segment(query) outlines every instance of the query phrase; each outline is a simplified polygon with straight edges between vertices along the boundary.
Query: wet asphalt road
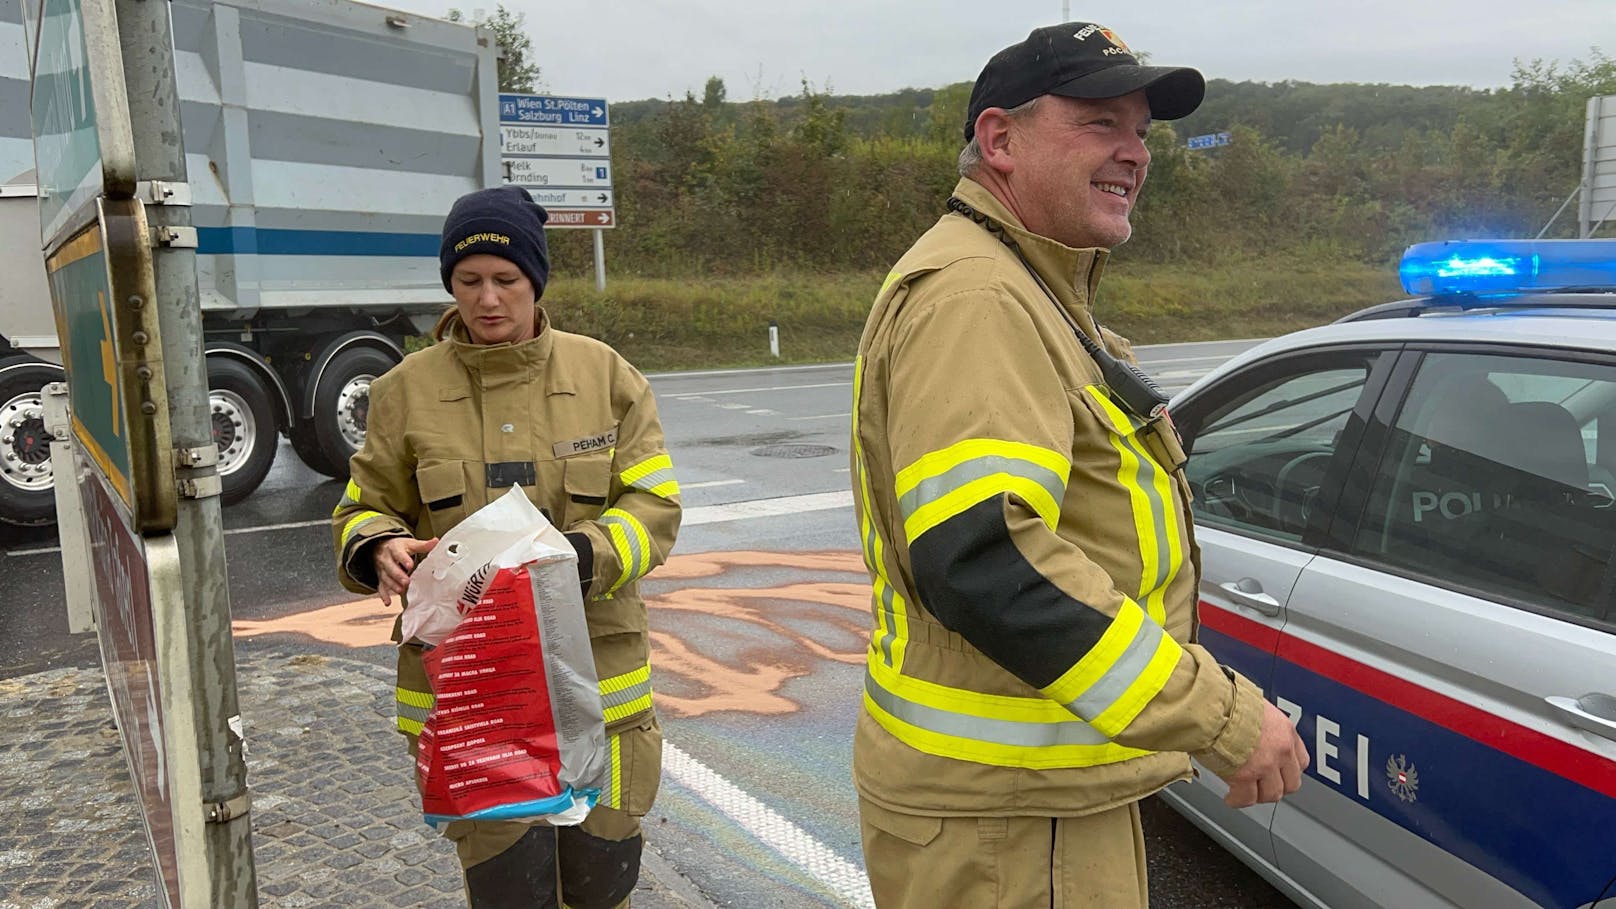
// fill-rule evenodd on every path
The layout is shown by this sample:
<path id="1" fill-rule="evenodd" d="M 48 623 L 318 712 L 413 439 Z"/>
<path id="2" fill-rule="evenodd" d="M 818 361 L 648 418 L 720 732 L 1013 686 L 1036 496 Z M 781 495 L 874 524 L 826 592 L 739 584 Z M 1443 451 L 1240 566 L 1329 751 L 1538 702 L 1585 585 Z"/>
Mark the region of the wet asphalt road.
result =
<path id="1" fill-rule="evenodd" d="M 803 907 L 854 905 L 861 868 L 854 797 L 848 780 L 851 728 L 858 708 L 868 595 L 849 506 L 846 440 L 852 367 L 840 366 L 653 376 L 687 511 L 674 561 L 648 580 L 659 703 L 670 748 L 664 786 L 648 826 L 652 840 L 680 872 L 721 905 Z M 253 497 L 224 511 L 232 609 L 239 651 L 269 645 L 390 663 L 385 612 L 341 591 L 334 583 L 326 518 L 342 484 L 310 472 L 284 444 L 270 477 Z M 94 635 L 67 636 L 54 532 L 0 528 L 0 642 L 0 679 L 97 661 Z M 1154 906 L 1288 908 L 1291 904 L 1158 801 L 1145 806 Z M 1243 343 L 1143 349 L 1147 367 L 1169 391 L 1183 387 Z M 756 517 L 760 500 L 776 500 L 778 515 Z"/>

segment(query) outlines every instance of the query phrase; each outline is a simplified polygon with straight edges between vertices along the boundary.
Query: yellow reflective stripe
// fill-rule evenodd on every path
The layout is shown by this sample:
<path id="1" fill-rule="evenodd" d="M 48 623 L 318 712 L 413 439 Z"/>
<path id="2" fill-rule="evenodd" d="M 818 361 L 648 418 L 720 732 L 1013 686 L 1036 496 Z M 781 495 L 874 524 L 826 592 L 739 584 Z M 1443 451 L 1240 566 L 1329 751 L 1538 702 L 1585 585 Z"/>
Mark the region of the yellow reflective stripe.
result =
<path id="1" fill-rule="evenodd" d="M 1139 630 L 1146 617 L 1144 612 L 1134 601 L 1125 599 L 1119 611 L 1097 643 L 1065 673 L 1053 683 L 1041 689 L 1052 700 L 1064 704 L 1071 704 L 1088 691 L 1110 671 L 1118 659 L 1138 635 Z"/>
<path id="2" fill-rule="evenodd" d="M 1056 452 L 1029 444 L 991 439 L 968 439 L 922 457 L 898 473 L 895 490 L 904 519 L 905 536 L 911 544 L 930 529 L 969 508 L 1000 493 L 1014 492 L 1027 502 L 1051 530 L 1058 525 L 1061 500 L 1070 470 L 1070 461 Z"/>
<path id="3" fill-rule="evenodd" d="M 1113 737 L 1121 733 L 1165 686 L 1183 654 L 1181 646 L 1165 632 L 1158 637 L 1156 648 L 1147 665 L 1122 697 L 1118 698 L 1111 708 L 1091 720 L 1091 724 L 1102 733 Z"/>
<path id="4" fill-rule="evenodd" d="M 1109 764 L 1150 753 L 1117 745 L 1057 705 L 1042 699 L 1029 699 L 1052 707 L 1063 720 L 1042 722 L 951 712 L 920 703 L 907 695 L 920 688 L 941 689 L 953 695 L 942 700 L 970 701 L 980 697 L 1013 701 L 1026 700 L 983 695 L 901 677 L 871 662 L 866 678 L 865 707 L 875 721 L 899 740 L 925 753 L 999 766 L 1041 769 Z"/>
<path id="5" fill-rule="evenodd" d="M 427 717 L 435 702 L 434 696 L 429 692 L 422 692 L 395 686 L 396 716 L 396 723 L 398 731 L 412 735 L 420 735 Z"/>
<path id="6" fill-rule="evenodd" d="M 652 704 L 652 690 L 650 680 L 650 665 L 646 664 L 628 673 L 601 680 L 600 685 L 604 717 L 608 723 L 648 710 Z"/>
<path id="7" fill-rule="evenodd" d="M 877 300 L 884 296 L 893 285 L 903 278 L 904 274 L 900 271 L 892 271 L 885 277 L 877 295 Z"/>
<path id="8" fill-rule="evenodd" d="M 341 536 L 341 548 L 345 550 L 352 534 L 358 526 L 375 518 L 385 517 L 381 513 L 374 511 L 362 511 L 350 518 L 345 524 Z"/>
<path id="9" fill-rule="evenodd" d="M 334 519 L 342 509 L 358 504 L 361 496 L 360 490 L 356 483 L 350 479 L 347 484 L 345 490 L 344 495 L 333 509 L 332 516 Z"/>
<path id="10" fill-rule="evenodd" d="M 864 559 L 872 578 L 872 610 L 875 626 L 871 639 L 871 649 L 887 666 L 902 668 L 908 629 L 905 602 L 885 572 L 883 541 L 876 527 L 871 504 L 872 500 L 869 480 L 858 432 L 858 415 L 861 398 L 864 361 L 859 356 L 855 362 L 853 386 L 852 442 L 860 487 L 860 506 L 858 515 Z"/>
<path id="11" fill-rule="evenodd" d="M 621 478 L 624 485 L 634 485 L 636 481 L 660 469 L 671 469 L 672 465 L 671 459 L 668 454 L 662 453 L 651 457 L 622 471 Z"/>
<path id="12" fill-rule="evenodd" d="M 599 804 L 612 808 L 620 808 L 622 804 L 622 798 L 621 794 L 622 782 L 621 736 L 613 734 L 610 738 L 610 780 L 607 790 L 603 793 Z"/>
<path id="13" fill-rule="evenodd" d="M 1182 648 L 1133 601 L 1125 599 L 1118 614 L 1096 645 L 1058 680 L 1041 690 L 1053 700 L 1066 705 L 1071 712 L 1087 721 L 1104 736 L 1113 737 L 1121 732 L 1163 687 L 1182 653 Z"/>
<path id="14" fill-rule="evenodd" d="M 627 673 L 603 679 L 598 683 L 602 694 L 612 694 L 633 686 L 647 682 L 650 677 L 651 667 L 647 664 Z"/>
<path id="15" fill-rule="evenodd" d="M 1026 697 L 991 694 L 946 686 L 905 675 L 895 669 L 879 664 L 870 664 L 867 668 L 874 681 L 889 692 L 920 706 L 963 716 L 1021 724 L 1051 724 L 1080 723 L 1065 706 L 1043 697 Z"/>
<path id="16" fill-rule="evenodd" d="M 620 476 L 623 485 L 644 491 L 663 498 L 679 494 L 679 486 L 673 474 L 673 466 L 669 454 L 663 453 L 651 457 L 623 471 Z"/>
<path id="17" fill-rule="evenodd" d="M 622 566 L 619 576 L 609 588 L 607 594 L 614 593 L 624 585 L 639 578 L 649 571 L 651 546 L 650 537 L 642 523 L 631 513 L 622 509 L 612 508 L 603 513 L 599 520 L 605 527 Z"/>
<path id="18" fill-rule="evenodd" d="M 1091 385 L 1084 389 L 1107 416 L 1113 431 L 1111 441 L 1119 456 L 1118 481 L 1129 494 L 1141 563 L 1141 576 L 1138 594 L 1151 618 L 1159 624 L 1165 624 L 1165 589 L 1176 576 L 1184 558 L 1178 539 L 1178 526 L 1169 504 L 1173 500 L 1169 473 L 1137 445 L 1135 435 L 1141 427 L 1113 403 L 1101 386 Z"/>

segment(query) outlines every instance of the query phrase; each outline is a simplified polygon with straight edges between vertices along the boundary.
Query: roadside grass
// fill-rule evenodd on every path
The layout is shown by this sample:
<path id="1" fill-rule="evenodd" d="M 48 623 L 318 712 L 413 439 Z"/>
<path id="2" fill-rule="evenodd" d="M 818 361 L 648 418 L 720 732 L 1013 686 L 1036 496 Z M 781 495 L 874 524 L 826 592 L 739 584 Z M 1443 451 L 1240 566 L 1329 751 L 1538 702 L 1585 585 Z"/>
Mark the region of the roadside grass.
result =
<path id="1" fill-rule="evenodd" d="M 866 315 L 884 274 L 879 272 L 783 274 L 705 278 L 610 277 L 605 293 L 596 293 L 592 279 L 557 278 L 548 285 L 544 302 L 558 328 L 594 336 L 611 344 L 643 371 L 652 371 L 852 360 Z M 1363 307 L 1401 297 L 1393 268 L 1296 256 L 1197 264 L 1112 263 L 1102 283 L 1096 310 L 1100 322 L 1141 344 L 1262 337 L 1324 323 Z M 781 358 L 770 356 L 768 327 L 771 320 L 779 326 Z"/>

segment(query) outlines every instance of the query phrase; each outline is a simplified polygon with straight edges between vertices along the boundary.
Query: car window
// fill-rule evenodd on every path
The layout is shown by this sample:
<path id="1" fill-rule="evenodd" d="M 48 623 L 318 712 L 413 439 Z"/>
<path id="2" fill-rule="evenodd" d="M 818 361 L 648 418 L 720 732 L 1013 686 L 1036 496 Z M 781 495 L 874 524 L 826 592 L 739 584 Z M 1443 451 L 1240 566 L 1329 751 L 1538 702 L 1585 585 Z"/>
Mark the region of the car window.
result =
<path id="1" fill-rule="evenodd" d="M 1213 402 L 1190 430 L 1191 457 L 1185 470 L 1196 499 L 1196 519 L 1203 523 L 1260 534 L 1288 541 L 1300 540 L 1339 439 L 1368 378 L 1373 353 L 1317 357 L 1255 375 L 1237 374 L 1199 396 L 1192 406 L 1196 411 L 1208 397 Z"/>
<path id="2" fill-rule="evenodd" d="M 1424 357 L 1396 421 L 1357 534 L 1356 553 L 1474 592 L 1523 601 L 1559 614 L 1597 620 L 1612 619 L 1612 551 L 1616 544 L 1616 474 L 1616 366 L 1480 354 L 1434 353 Z"/>

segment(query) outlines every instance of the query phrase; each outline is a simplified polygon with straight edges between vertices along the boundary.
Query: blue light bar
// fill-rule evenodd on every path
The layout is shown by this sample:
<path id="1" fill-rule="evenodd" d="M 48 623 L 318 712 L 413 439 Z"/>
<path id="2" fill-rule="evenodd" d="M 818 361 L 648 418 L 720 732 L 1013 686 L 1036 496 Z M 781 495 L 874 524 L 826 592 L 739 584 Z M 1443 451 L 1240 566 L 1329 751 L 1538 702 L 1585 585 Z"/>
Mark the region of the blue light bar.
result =
<path id="1" fill-rule="evenodd" d="M 1551 290 L 1575 287 L 1605 287 L 1616 289 L 1616 239 L 1574 240 L 1469 240 L 1422 243 L 1409 247 L 1402 258 L 1398 272 L 1404 289 L 1411 294 L 1498 293 Z"/>

